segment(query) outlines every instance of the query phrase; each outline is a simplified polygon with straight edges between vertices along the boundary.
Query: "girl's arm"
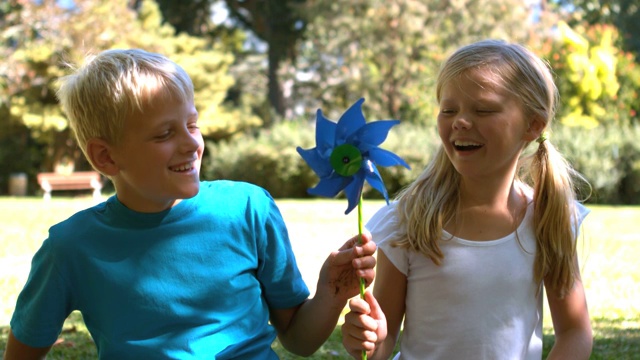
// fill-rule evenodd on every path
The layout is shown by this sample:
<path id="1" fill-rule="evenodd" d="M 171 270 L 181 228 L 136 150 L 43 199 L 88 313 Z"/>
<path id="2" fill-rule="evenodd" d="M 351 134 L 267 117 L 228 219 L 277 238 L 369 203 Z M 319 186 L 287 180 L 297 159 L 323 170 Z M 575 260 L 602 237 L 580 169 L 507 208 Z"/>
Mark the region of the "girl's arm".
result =
<path id="1" fill-rule="evenodd" d="M 405 311 L 405 301 L 407 282 L 406 276 L 399 271 L 389 260 L 383 252 L 378 252 L 375 284 L 374 289 L 374 298 L 367 294 L 367 303 L 360 299 L 353 299 L 350 304 L 352 311 L 345 316 L 345 323 L 343 327 L 343 343 L 348 352 L 355 358 L 359 359 L 362 350 L 367 350 L 367 355 L 371 360 L 382 359 L 387 359 L 391 356 L 399 336 L 401 326 Z"/>
<path id="2" fill-rule="evenodd" d="M 555 335 L 555 343 L 547 358 L 548 360 L 557 359 L 589 359 L 592 349 L 593 340 L 591 327 L 584 288 L 581 279 L 577 261 L 574 265 L 577 269 L 577 276 L 573 288 L 568 292 L 564 298 L 560 298 L 557 291 L 549 286 L 545 280 L 545 286 L 550 312 L 552 317 Z"/>

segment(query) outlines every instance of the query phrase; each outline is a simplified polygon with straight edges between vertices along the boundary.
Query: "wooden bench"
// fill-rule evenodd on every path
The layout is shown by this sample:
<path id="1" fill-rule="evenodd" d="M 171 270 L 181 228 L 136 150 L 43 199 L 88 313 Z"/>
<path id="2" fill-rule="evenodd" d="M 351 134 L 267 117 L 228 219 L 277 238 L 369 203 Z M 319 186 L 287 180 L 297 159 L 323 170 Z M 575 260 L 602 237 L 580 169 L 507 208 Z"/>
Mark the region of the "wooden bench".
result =
<path id="1" fill-rule="evenodd" d="M 93 189 L 93 196 L 97 201 L 101 196 L 101 190 L 103 185 L 100 173 L 93 171 L 83 171 L 79 172 L 73 172 L 68 174 L 54 173 L 38 173 L 37 178 L 38 182 L 44 193 L 43 199 L 48 200 L 51 198 L 51 191 L 56 190 L 84 190 Z"/>

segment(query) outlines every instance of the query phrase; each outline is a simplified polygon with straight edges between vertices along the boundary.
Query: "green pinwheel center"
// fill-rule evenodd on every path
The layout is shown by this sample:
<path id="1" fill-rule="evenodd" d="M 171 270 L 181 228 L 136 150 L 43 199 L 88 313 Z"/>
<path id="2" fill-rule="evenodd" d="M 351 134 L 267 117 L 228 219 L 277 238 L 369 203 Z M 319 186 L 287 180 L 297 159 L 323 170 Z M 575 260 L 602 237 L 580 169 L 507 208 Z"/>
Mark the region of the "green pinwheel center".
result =
<path id="1" fill-rule="evenodd" d="M 352 176 L 358 172 L 362 163 L 362 155 L 357 147 L 349 144 L 343 144 L 334 148 L 330 156 L 330 164 L 337 173 L 343 176 Z"/>

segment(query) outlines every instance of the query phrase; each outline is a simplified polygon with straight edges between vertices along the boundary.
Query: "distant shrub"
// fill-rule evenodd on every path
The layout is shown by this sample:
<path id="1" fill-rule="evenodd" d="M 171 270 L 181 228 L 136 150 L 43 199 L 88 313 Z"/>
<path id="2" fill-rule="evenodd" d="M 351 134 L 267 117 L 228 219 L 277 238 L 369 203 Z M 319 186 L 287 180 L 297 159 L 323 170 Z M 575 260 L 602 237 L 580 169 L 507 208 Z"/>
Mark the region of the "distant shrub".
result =
<path id="1" fill-rule="evenodd" d="M 297 145 L 307 149 L 315 146 L 315 130 L 311 125 L 292 123 L 281 123 L 268 130 L 261 130 L 255 135 L 247 135 L 216 143 L 208 141 L 202 174 L 204 179 L 227 179 L 250 182 L 265 188 L 275 197 L 300 198 L 309 197 L 307 189 L 316 185 L 319 180 L 296 151 Z M 395 153 L 404 158 L 412 168 L 411 172 L 401 167 L 379 168 L 388 190 L 391 195 L 410 182 L 419 173 L 430 158 L 437 134 L 434 128 L 427 129 L 406 124 L 401 124 L 393 129 L 381 147 Z M 382 197 L 375 191 L 365 186 L 365 196 L 373 198 Z"/>
<path id="2" fill-rule="evenodd" d="M 315 131 L 311 125 L 288 122 L 277 124 L 271 129 L 217 143 L 209 141 L 203 167 L 203 179 L 229 179 L 249 182 L 264 187 L 276 198 L 308 198 L 307 189 L 316 185 L 319 179 L 297 153 L 296 147 L 310 148 L 315 146 Z M 604 204 L 640 204 L 640 143 L 636 141 L 640 132 L 636 127 L 614 128 L 599 127 L 588 130 L 578 127 L 558 126 L 551 135 L 551 140 L 577 170 L 587 178 L 594 190 L 588 202 Z M 378 168 L 391 197 L 417 177 L 430 160 L 440 142 L 435 126 L 429 127 L 403 123 L 391 129 L 388 139 L 380 146 L 399 155 L 411 166 L 411 171 L 399 166 Z M 365 186 L 364 198 L 383 198 L 377 191 Z"/>
<path id="3" fill-rule="evenodd" d="M 577 127 L 559 127 L 552 133 L 551 138 L 553 142 L 569 161 L 575 169 L 585 176 L 593 188 L 593 193 L 588 202 L 603 204 L 640 204 L 640 145 L 637 141 L 640 131 L 637 127 L 628 127 L 599 127 L 589 130 Z"/>
<path id="4" fill-rule="evenodd" d="M 207 141 L 207 152 L 203 165 L 203 179 L 226 179 L 249 182 L 261 186 L 266 189 L 275 197 L 280 198 L 287 197 L 291 198 L 306 197 L 306 189 L 313 181 L 314 174 L 303 162 L 296 150 L 296 146 L 310 147 L 313 142 L 314 132 L 307 129 L 300 131 L 301 126 L 294 123 L 283 123 L 266 130 L 260 130 L 257 135 L 246 135 L 215 143 Z"/>

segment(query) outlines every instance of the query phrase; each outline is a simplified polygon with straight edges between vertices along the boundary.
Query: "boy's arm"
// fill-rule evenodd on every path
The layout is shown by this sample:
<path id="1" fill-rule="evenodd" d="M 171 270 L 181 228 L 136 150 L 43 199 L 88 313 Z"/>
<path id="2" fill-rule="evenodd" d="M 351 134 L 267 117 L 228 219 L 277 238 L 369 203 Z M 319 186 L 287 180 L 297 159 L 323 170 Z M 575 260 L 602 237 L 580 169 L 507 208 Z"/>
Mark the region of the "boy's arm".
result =
<path id="1" fill-rule="evenodd" d="M 322 266 L 315 296 L 296 307 L 288 309 L 271 309 L 271 322 L 277 331 L 282 345 L 289 351 L 302 356 L 308 356 L 312 354 L 322 345 L 335 329 L 338 319 L 345 307 L 348 299 L 359 294 L 360 285 L 359 278 L 363 277 L 367 286 L 373 281 L 375 273 L 375 265 L 376 261 L 373 255 L 376 249 L 376 244 L 372 241 L 369 233 L 363 235 L 359 245 L 360 236 L 356 236 L 346 242 L 340 250 L 331 254 Z"/>
<path id="2" fill-rule="evenodd" d="M 18 340 L 13 334 L 11 330 L 10 330 L 8 339 L 3 357 L 4 360 L 36 360 L 45 359 L 47 354 L 51 348 L 51 346 L 42 348 L 36 348 L 26 345 Z"/>

